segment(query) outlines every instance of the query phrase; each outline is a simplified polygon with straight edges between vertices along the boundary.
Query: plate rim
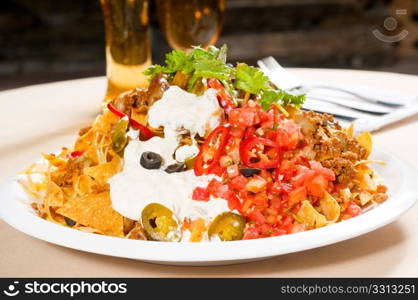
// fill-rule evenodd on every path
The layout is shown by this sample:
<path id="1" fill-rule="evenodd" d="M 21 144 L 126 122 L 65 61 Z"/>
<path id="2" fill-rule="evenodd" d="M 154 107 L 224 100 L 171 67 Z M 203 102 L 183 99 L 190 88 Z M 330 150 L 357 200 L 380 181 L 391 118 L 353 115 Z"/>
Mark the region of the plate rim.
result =
<path id="1" fill-rule="evenodd" d="M 402 175 L 402 184 L 397 188 L 398 192 L 394 197 L 401 200 L 386 201 L 375 208 L 355 218 L 320 228 L 293 234 L 252 240 L 236 241 L 225 243 L 172 243 L 145 241 L 106 236 L 83 232 L 76 230 L 44 220 L 31 211 L 27 204 L 23 203 L 16 193 L 17 184 L 14 176 L 0 182 L 0 194 L 5 195 L 1 201 L 3 207 L 0 211 L 0 217 L 12 227 L 28 235 L 47 242 L 77 250 L 104 255 L 133 259 L 163 264 L 190 265 L 200 265 L 232 263 L 264 259 L 271 257 L 303 251 L 333 244 L 371 232 L 392 222 L 412 207 L 418 201 L 418 187 L 414 183 L 413 178 L 418 171 L 390 152 L 374 149 L 374 154 L 388 156 L 399 169 Z M 380 213 L 385 213 L 386 218 L 376 218 Z M 74 241 L 83 242 L 75 245 Z"/>

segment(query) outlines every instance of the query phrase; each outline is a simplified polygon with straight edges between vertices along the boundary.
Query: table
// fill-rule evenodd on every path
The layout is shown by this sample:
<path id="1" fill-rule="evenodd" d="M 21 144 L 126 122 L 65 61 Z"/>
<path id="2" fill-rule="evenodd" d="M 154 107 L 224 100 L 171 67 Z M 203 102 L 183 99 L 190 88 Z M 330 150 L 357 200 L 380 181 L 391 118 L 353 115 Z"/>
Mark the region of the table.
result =
<path id="1" fill-rule="evenodd" d="M 0 220 L 0 276 L 17 277 L 193 277 L 231 276 L 240 277 L 377 277 L 418 276 L 418 233 L 418 204 L 395 222 L 368 234 L 346 241 L 320 248 L 282 256 L 263 261 L 236 265 L 209 267 L 184 267 L 157 265 L 132 260 L 92 254 L 57 246 L 31 237 L 19 232 Z M 0 122 L 0 180 L 13 174 L 27 164 L 39 158 L 39 153 L 57 150 L 62 145 L 71 145 L 75 138 L 78 128 L 90 123 L 98 112 L 105 84 L 103 78 L 98 78 L 98 88 L 80 89 L 80 95 L 73 98 L 71 103 L 62 110 L 57 111 L 56 107 L 69 99 L 59 93 L 59 85 L 53 85 L 56 102 L 50 104 L 47 110 L 39 108 L 45 100 L 42 96 L 45 91 L 41 86 L 30 88 L 33 93 L 33 99 L 20 99 L 16 89 L 0 93 L 0 103 L 3 113 Z M 311 69 L 292 69 L 295 74 L 306 78 L 338 83 L 350 82 L 388 88 L 418 94 L 418 76 L 363 71 Z M 418 115 L 409 118 L 380 130 L 374 134 L 375 145 L 383 149 L 397 153 L 401 158 L 418 168 Z"/>

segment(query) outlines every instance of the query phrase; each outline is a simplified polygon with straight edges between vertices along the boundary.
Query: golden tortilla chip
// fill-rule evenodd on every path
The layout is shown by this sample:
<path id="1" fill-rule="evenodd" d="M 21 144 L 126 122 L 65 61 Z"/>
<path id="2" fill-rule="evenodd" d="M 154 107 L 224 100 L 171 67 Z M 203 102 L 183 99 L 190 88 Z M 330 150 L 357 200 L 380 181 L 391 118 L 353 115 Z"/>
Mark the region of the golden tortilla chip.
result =
<path id="1" fill-rule="evenodd" d="M 80 196 L 90 194 L 92 191 L 92 185 L 96 182 L 89 176 L 85 175 L 81 175 L 74 178 L 73 183 L 73 190 L 76 194 Z"/>
<path id="2" fill-rule="evenodd" d="M 98 183 L 102 185 L 108 182 L 106 181 L 115 174 L 121 171 L 122 165 L 122 158 L 117 155 L 110 161 L 110 162 L 91 167 L 85 168 L 83 170 L 84 175 L 86 175 L 92 177 Z"/>
<path id="3" fill-rule="evenodd" d="M 105 111 L 103 114 L 98 116 L 95 121 L 93 126 L 93 130 L 101 133 L 104 135 L 108 135 L 112 132 L 112 128 L 115 124 L 119 122 L 120 118 L 113 113 L 109 111 Z"/>
<path id="4" fill-rule="evenodd" d="M 64 197 L 63 192 L 59 186 L 52 181 L 48 181 L 46 185 L 46 194 L 44 202 L 47 206 L 53 206 L 60 207 L 64 205 Z"/>
<path id="5" fill-rule="evenodd" d="M 335 198 L 331 196 L 328 192 L 324 192 L 324 196 L 320 201 L 320 205 L 322 212 L 325 216 L 328 221 L 328 222 L 333 223 L 337 221 L 338 221 L 340 214 L 340 207 L 339 203 L 335 200 Z"/>
<path id="6" fill-rule="evenodd" d="M 365 131 L 360 135 L 356 137 L 356 139 L 360 144 L 362 146 L 366 149 L 366 158 L 368 158 L 372 151 L 372 137 L 370 133 L 371 132 Z"/>
<path id="7" fill-rule="evenodd" d="M 43 153 L 42 155 L 44 159 L 48 161 L 52 166 L 59 167 L 65 167 L 67 163 L 67 160 L 66 160 L 61 157 L 54 154 L 49 154 Z"/>
<path id="8" fill-rule="evenodd" d="M 104 192 L 99 194 L 94 194 L 78 198 L 73 198 L 67 201 L 63 207 L 57 210 L 58 213 L 71 219 L 87 227 L 90 227 L 98 230 L 104 234 L 116 236 L 123 236 L 123 216 L 121 215 L 112 208 L 110 196 L 108 192 Z"/>
<path id="9" fill-rule="evenodd" d="M 360 204 L 361 206 L 365 206 L 368 203 L 373 200 L 373 195 L 370 193 L 366 191 L 361 191 L 363 192 L 360 192 L 359 196 Z"/>
<path id="10" fill-rule="evenodd" d="M 309 229 L 321 227 L 327 225 L 328 223 L 325 216 L 321 214 L 311 205 L 309 201 L 305 200 L 304 200 L 297 214 L 297 216 Z"/>
<path id="11" fill-rule="evenodd" d="M 353 137 L 354 131 L 354 123 L 350 123 L 349 127 L 346 129 L 347 134 L 349 137 Z"/>

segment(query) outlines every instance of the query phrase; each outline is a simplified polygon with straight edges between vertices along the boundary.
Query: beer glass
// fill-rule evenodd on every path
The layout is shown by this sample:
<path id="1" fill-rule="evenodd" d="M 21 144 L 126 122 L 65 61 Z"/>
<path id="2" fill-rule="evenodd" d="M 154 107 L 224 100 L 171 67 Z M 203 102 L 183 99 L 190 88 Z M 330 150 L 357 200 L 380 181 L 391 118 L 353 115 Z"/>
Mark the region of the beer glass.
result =
<path id="1" fill-rule="evenodd" d="M 104 20 L 106 48 L 106 63 L 107 89 L 105 101 L 110 101 L 123 91 L 138 87 L 146 87 L 148 83 L 143 72 L 147 67 L 151 65 L 151 59 L 148 12 L 149 0 L 100 0 L 102 8 Z"/>
<path id="2" fill-rule="evenodd" d="M 219 37 L 223 24 L 225 5 L 225 0 L 157 0 L 157 7 L 158 17 L 161 29 L 169 45 L 174 49 L 188 50 L 192 46 L 199 46 L 206 48 L 216 43 Z"/>

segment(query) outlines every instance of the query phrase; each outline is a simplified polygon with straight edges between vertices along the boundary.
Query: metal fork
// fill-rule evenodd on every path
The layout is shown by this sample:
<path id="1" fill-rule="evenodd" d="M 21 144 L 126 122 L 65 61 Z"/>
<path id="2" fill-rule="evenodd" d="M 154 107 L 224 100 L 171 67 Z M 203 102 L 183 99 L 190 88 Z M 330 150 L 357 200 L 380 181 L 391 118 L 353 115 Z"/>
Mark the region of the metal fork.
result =
<path id="1" fill-rule="evenodd" d="M 327 97 L 309 96 L 308 98 L 315 100 L 315 104 L 320 104 L 320 108 L 316 105 L 315 109 L 323 112 L 327 112 L 326 104 L 328 103 L 335 112 L 335 106 L 341 106 L 345 108 L 340 115 L 355 119 L 367 116 L 366 114 L 379 115 L 384 115 L 391 112 L 396 108 L 404 107 L 404 104 L 387 100 L 379 99 L 363 95 L 357 92 L 335 86 L 321 85 L 313 85 L 305 84 L 298 78 L 283 68 L 272 56 L 261 59 L 257 62 L 260 68 L 270 79 L 276 85 L 284 90 L 291 91 L 297 91 L 303 93 L 307 93 L 315 89 L 331 90 L 341 92 L 355 97 L 361 101 L 344 100 L 340 97 Z M 313 109 L 312 104 L 309 109 Z M 354 113 L 349 112 L 354 111 Z"/>

